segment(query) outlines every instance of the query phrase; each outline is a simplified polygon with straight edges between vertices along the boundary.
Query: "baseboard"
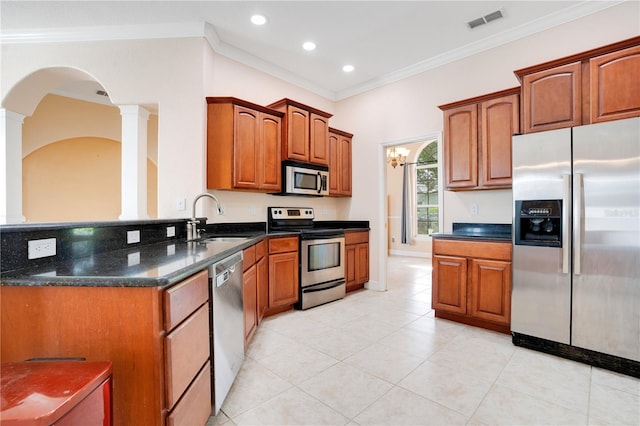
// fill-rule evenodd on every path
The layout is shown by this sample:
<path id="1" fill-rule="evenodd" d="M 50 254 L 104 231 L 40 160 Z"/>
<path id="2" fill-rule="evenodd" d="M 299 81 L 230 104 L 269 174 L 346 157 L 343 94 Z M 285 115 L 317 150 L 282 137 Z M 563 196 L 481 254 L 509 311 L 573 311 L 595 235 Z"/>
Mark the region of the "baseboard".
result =
<path id="1" fill-rule="evenodd" d="M 391 249 L 388 253 L 389 255 L 398 256 L 416 257 L 421 258 L 431 258 L 431 253 L 424 252 L 408 251 L 403 250 Z"/>

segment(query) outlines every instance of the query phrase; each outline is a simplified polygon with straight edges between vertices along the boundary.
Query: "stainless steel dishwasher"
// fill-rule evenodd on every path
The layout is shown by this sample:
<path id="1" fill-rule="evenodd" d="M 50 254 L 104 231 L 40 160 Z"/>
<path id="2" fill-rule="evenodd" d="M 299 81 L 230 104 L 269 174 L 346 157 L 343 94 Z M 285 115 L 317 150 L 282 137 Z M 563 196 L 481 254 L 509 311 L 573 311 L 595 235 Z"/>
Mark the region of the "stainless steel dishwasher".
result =
<path id="1" fill-rule="evenodd" d="M 211 308 L 212 331 L 213 335 L 211 340 L 213 357 L 212 363 L 214 412 L 217 415 L 224 400 L 235 379 L 244 360 L 244 324 L 242 291 L 243 275 L 242 265 L 243 257 L 242 251 L 212 265 L 209 270 L 211 281 L 210 285 L 212 300 Z"/>

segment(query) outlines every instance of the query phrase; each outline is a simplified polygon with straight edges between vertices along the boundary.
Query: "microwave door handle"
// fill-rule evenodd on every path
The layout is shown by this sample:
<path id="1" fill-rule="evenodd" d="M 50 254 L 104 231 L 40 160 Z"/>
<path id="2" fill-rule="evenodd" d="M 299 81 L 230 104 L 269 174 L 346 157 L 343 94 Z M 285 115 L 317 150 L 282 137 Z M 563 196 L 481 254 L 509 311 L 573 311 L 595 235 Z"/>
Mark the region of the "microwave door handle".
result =
<path id="1" fill-rule="evenodd" d="M 320 194 L 322 190 L 322 176 L 320 172 L 318 172 L 317 175 L 317 193 Z"/>

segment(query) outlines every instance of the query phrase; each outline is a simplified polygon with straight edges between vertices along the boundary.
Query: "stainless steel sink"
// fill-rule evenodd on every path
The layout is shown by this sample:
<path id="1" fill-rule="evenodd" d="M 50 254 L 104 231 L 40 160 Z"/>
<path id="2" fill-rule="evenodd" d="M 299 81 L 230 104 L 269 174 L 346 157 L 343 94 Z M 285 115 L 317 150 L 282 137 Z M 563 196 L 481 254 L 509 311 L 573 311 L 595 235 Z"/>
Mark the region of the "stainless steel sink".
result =
<path id="1" fill-rule="evenodd" d="M 248 240 L 248 238 L 246 237 L 207 237 L 202 240 L 202 241 L 207 243 L 220 242 L 240 242 Z"/>

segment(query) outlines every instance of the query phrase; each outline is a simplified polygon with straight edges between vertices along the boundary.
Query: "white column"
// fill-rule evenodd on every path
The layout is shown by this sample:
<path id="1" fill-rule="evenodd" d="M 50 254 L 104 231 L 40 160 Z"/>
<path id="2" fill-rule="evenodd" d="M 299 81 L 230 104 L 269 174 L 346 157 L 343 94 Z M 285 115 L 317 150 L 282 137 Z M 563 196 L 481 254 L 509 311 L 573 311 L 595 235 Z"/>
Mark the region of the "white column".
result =
<path id="1" fill-rule="evenodd" d="M 125 105 L 119 106 L 122 118 L 122 144 L 121 163 L 122 167 L 121 176 L 121 197 L 122 203 L 120 220 L 128 220 L 147 219 L 147 124 L 149 112 L 138 105 Z"/>
<path id="2" fill-rule="evenodd" d="M 25 222 L 25 218 L 22 213 L 22 126 L 25 116 L 5 109 L 0 109 L 0 164 L 3 168 L 0 178 L 0 224 L 19 223 Z"/>

